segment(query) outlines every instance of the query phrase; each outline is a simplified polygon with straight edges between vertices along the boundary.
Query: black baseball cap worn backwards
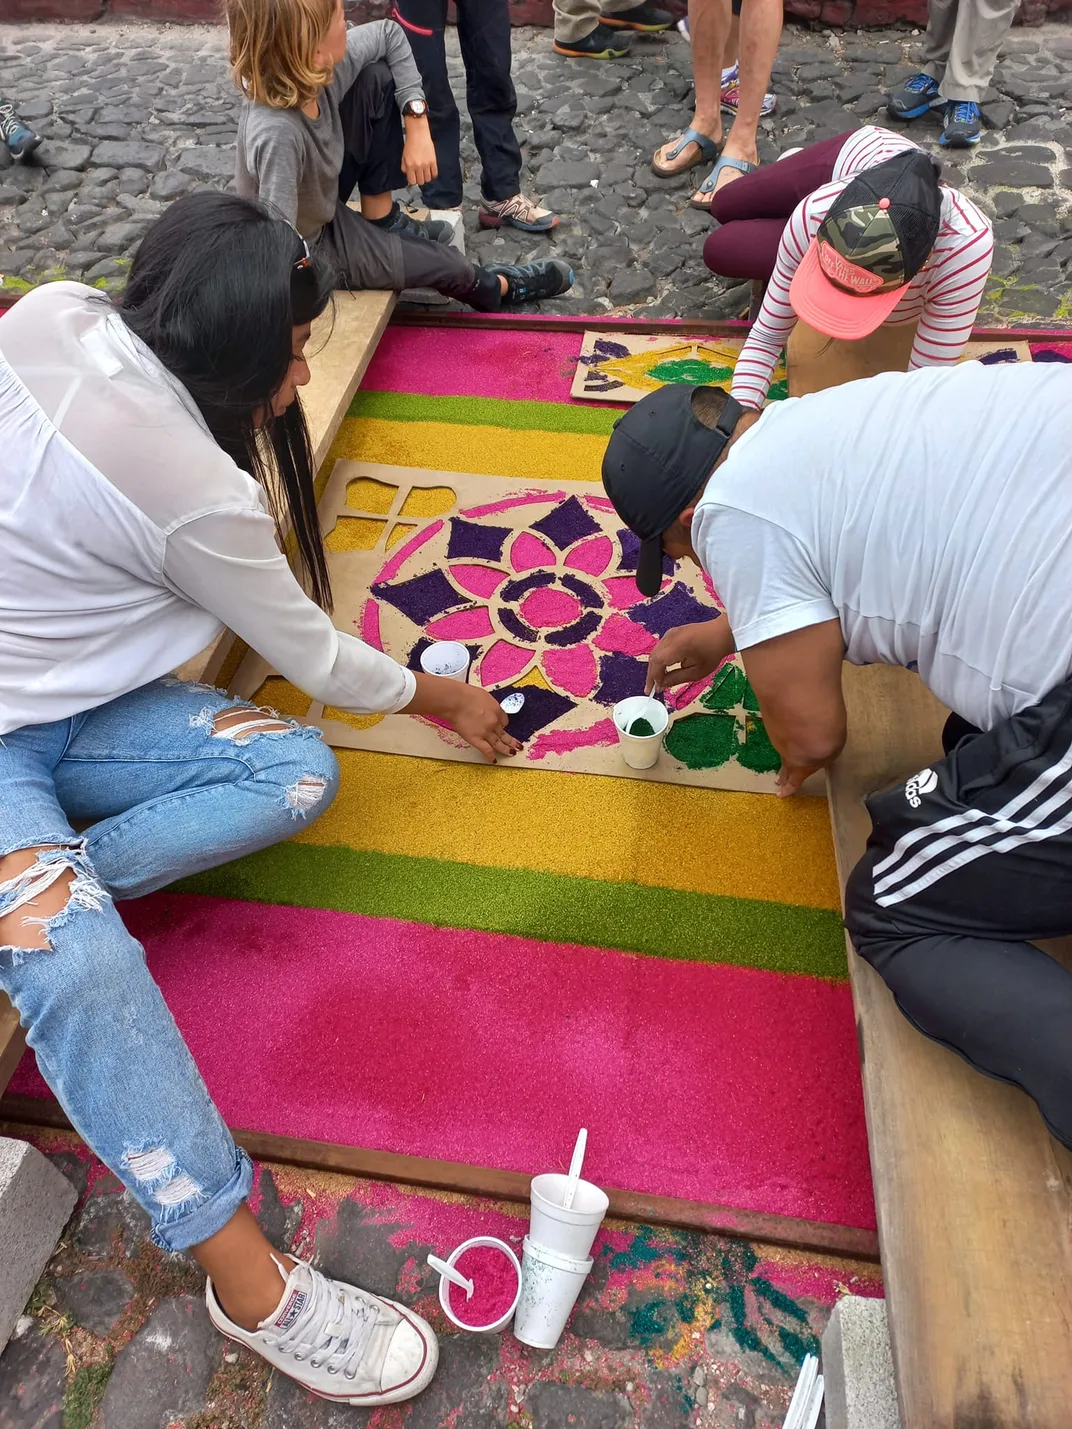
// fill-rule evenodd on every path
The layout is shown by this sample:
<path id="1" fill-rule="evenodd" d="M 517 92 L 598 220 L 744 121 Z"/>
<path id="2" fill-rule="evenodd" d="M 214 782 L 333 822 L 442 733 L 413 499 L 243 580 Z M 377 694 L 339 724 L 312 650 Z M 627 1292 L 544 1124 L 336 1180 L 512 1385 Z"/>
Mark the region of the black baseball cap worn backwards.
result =
<path id="1" fill-rule="evenodd" d="M 603 485 L 619 517 L 641 540 L 635 582 L 644 597 L 657 595 L 662 581 L 662 536 L 697 494 L 730 440 L 743 407 L 727 393 L 715 427 L 706 425 L 699 414 L 698 396 L 718 388 L 669 383 L 644 397 L 616 422 L 602 464 Z"/>

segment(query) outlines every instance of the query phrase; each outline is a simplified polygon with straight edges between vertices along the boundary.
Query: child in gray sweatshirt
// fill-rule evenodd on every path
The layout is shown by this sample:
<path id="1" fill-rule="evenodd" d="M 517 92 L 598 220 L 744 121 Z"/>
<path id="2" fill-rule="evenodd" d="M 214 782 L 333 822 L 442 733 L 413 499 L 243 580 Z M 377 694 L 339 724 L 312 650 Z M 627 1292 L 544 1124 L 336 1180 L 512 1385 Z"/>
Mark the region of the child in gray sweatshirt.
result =
<path id="1" fill-rule="evenodd" d="M 504 303 L 526 303 L 560 295 L 573 284 L 573 272 L 561 259 L 523 265 L 474 265 L 449 244 L 449 224 L 414 220 L 392 197 L 392 189 L 430 182 L 438 172 L 420 77 L 403 29 L 388 19 L 347 29 L 340 0 L 227 0 L 232 73 L 247 101 L 239 119 L 236 172 L 238 194 L 268 203 L 336 268 L 339 286 L 355 289 L 403 289 L 429 287 L 480 310 L 495 311 Z M 360 191 L 360 213 L 346 205 L 355 188 Z"/>

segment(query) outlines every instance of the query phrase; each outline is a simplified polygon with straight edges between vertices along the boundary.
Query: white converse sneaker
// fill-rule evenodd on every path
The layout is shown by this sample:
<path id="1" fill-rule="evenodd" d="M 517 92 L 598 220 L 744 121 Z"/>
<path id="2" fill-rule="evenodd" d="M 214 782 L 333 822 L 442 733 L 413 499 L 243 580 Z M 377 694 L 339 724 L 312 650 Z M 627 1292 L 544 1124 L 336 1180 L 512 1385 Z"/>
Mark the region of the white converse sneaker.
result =
<path id="1" fill-rule="evenodd" d="M 289 1272 L 276 1260 L 285 1287 L 278 1307 L 252 1332 L 230 1321 L 217 1299 L 210 1279 L 205 1287 L 209 1317 L 224 1335 L 247 1346 L 316 1395 L 332 1401 L 370 1407 L 405 1401 L 419 1394 L 432 1381 L 438 1362 L 438 1342 L 428 1323 L 404 1306 L 327 1277 L 302 1260 Z"/>

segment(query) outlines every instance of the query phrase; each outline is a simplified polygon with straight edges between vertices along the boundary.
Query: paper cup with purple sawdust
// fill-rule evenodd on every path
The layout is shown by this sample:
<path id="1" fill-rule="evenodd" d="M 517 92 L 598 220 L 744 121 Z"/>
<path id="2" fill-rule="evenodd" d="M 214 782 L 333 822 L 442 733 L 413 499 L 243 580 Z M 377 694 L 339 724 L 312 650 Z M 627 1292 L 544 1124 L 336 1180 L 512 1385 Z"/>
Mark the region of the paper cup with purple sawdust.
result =
<path id="1" fill-rule="evenodd" d="M 581 1261 L 590 1254 L 593 1242 L 609 1206 L 609 1198 L 601 1188 L 583 1179 L 578 1179 L 571 1208 L 567 1209 L 564 1204 L 569 1177 L 562 1173 L 546 1173 L 533 1178 L 530 1188 L 531 1209 L 529 1237 L 534 1243 Z"/>
<path id="2" fill-rule="evenodd" d="M 535 1348 L 552 1349 L 557 1345 L 593 1262 L 590 1257 L 578 1259 L 536 1244 L 527 1236 L 524 1241 L 520 1296 L 514 1318 L 513 1334 L 523 1343 Z"/>
<path id="3" fill-rule="evenodd" d="M 466 681 L 470 662 L 469 650 L 458 642 L 446 641 L 432 643 L 422 651 L 420 658 L 421 668 L 425 673 L 462 682 Z"/>
<path id="4" fill-rule="evenodd" d="M 503 1241 L 495 1237 L 477 1236 L 463 1242 L 447 1258 L 447 1263 L 473 1283 L 473 1295 L 468 1297 L 465 1290 L 442 1276 L 439 1288 L 440 1303 L 447 1317 L 458 1327 L 471 1332 L 490 1333 L 504 1329 L 515 1312 L 521 1289 L 521 1266 L 513 1250 Z"/>
<path id="5" fill-rule="evenodd" d="M 665 705 L 649 696 L 632 696 L 618 702 L 613 709 L 613 718 L 623 758 L 626 764 L 635 769 L 649 769 L 657 762 L 669 724 L 669 714 Z"/>

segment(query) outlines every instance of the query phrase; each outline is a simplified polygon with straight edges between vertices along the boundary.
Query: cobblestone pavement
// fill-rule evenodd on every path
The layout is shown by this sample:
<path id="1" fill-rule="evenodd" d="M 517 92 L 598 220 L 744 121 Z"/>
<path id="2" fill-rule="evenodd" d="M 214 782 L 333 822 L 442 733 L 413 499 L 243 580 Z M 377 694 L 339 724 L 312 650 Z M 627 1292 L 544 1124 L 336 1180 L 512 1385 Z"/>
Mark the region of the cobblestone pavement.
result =
<path id="1" fill-rule="evenodd" d="M 226 73 L 224 30 L 215 27 L 100 24 L 90 26 L 0 25 L 0 87 L 47 138 L 33 167 L 12 163 L 0 149 L 0 272 L 9 288 L 63 274 L 109 285 L 118 282 L 145 227 L 170 200 L 199 184 L 231 182 L 237 100 Z M 733 317 L 746 304 L 746 291 L 709 276 L 699 254 L 708 219 L 688 208 L 689 180 L 659 181 L 648 168 L 652 150 L 687 121 L 691 51 L 679 36 L 639 39 L 629 61 L 587 64 L 554 56 L 547 30 L 517 30 L 514 67 L 527 168 L 524 184 L 564 218 L 554 238 L 477 232 L 474 149 L 467 130 L 467 251 L 477 259 L 511 260 L 555 253 L 572 261 L 578 278 L 572 297 L 545 305 L 549 312 L 635 311 L 646 316 Z M 992 320 L 1038 322 L 1072 316 L 1066 291 L 1072 256 L 1072 27 L 1066 22 L 1011 33 L 984 114 L 991 127 L 976 150 L 944 155 L 948 180 L 966 190 L 994 219 L 999 246 L 983 316 Z M 882 106 L 882 90 L 913 71 L 920 37 L 904 30 L 832 33 L 787 25 L 774 75 L 779 109 L 764 125 L 761 158 L 873 120 Z M 918 120 L 912 132 L 937 148 L 938 120 Z M 451 69 L 461 75 L 453 34 Z"/>
<path id="2" fill-rule="evenodd" d="M 80 1188 L 79 1204 L 0 1362 L 0 1429 L 448 1429 L 776 1429 L 782 1422 L 801 1358 L 815 1348 L 831 1306 L 841 1292 L 877 1293 L 877 1269 L 841 1262 L 819 1263 L 792 1252 L 761 1261 L 758 1248 L 705 1236 L 617 1224 L 604 1229 L 592 1253 L 598 1258 L 566 1334 L 555 1352 L 529 1351 L 511 1336 L 452 1333 L 439 1308 L 427 1252 L 445 1253 L 472 1234 L 496 1234 L 519 1245 L 528 1223 L 522 1209 L 281 1167 L 260 1166 L 253 1205 L 269 1238 L 332 1273 L 407 1302 L 430 1319 L 441 1338 L 441 1362 L 433 1386 L 409 1406 L 373 1411 L 337 1407 L 313 1398 L 248 1351 L 217 1335 L 203 1306 L 203 1276 L 188 1257 L 163 1255 L 145 1238 L 146 1218 L 114 1178 L 65 1133 L 34 1133 L 33 1138 Z"/>

